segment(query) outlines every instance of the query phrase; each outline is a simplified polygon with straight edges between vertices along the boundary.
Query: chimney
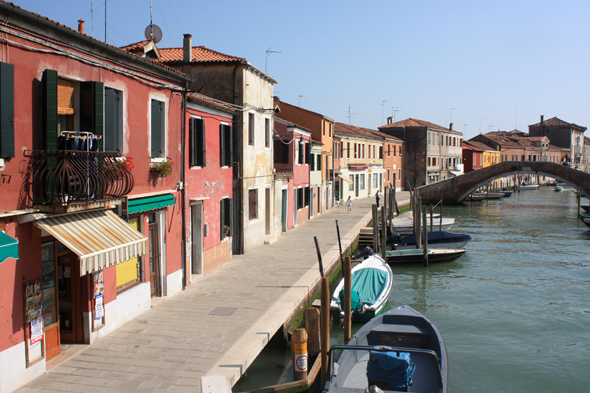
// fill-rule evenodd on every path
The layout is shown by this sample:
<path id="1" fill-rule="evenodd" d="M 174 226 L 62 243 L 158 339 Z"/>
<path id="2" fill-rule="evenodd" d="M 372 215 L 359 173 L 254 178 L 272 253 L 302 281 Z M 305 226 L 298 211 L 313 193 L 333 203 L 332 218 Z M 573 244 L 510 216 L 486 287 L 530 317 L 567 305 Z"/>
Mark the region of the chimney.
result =
<path id="1" fill-rule="evenodd" d="M 541 136 L 544 136 L 545 134 L 543 126 L 544 117 L 542 114 L 540 117 L 540 126 Z"/>
<path id="2" fill-rule="evenodd" d="M 82 34 L 84 34 L 84 21 L 85 20 L 81 19 L 79 20 L 78 21 L 78 32 Z"/>
<path id="3" fill-rule="evenodd" d="M 392 124 L 394 121 L 393 122 L 394 118 L 392 116 L 388 116 L 390 117 L 387 117 L 387 124 Z"/>
<path id="4" fill-rule="evenodd" d="M 192 35 L 188 34 L 184 34 L 183 47 L 183 62 L 189 63 L 192 62 Z"/>
<path id="5" fill-rule="evenodd" d="M 453 131 L 453 123 L 450 123 L 449 128 L 450 131 Z"/>

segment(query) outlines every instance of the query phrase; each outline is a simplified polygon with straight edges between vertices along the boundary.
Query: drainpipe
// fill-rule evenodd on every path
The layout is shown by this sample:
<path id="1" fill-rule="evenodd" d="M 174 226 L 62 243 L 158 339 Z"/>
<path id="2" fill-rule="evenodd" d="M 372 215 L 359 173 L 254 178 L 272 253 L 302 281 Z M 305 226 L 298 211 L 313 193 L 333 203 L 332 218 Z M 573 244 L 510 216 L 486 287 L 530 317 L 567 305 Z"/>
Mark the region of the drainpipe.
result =
<path id="1" fill-rule="evenodd" d="M 189 275 L 189 268 L 187 258 L 186 247 L 187 243 L 186 238 L 186 173 L 186 148 L 187 144 L 185 143 L 186 133 L 187 94 L 188 88 L 188 82 L 185 82 L 185 85 L 183 93 L 183 100 L 181 108 L 181 141 L 182 139 L 181 148 L 181 163 L 182 167 L 181 174 L 181 200 L 182 212 L 181 216 L 182 238 L 182 254 L 181 252 L 183 263 L 183 291 L 190 284 Z"/>

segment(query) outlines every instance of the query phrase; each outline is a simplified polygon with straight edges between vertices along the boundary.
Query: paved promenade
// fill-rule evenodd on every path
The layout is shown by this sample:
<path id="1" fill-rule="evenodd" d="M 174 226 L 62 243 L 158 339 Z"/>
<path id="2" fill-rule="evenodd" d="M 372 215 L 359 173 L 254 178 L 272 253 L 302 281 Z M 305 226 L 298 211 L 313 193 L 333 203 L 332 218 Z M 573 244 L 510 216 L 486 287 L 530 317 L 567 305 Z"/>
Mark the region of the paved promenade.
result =
<path id="1" fill-rule="evenodd" d="M 199 279 L 185 290 L 167 299 L 17 391 L 21 393 L 40 392 L 107 392 L 111 393 L 166 392 L 191 392 L 212 391 L 210 386 L 201 387 L 202 376 L 208 381 L 214 376 L 225 376 L 232 386 L 294 310 L 320 279 L 313 236 L 317 236 L 325 267 L 337 261 L 338 249 L 335 220 L 339 222 L 344 249 L 371 217 L 370 207 L 375 198 L 371 197 L 354 201 L 352 214 L 343 205 L 319 216 L 283 234 L 273 244 L 261 246 L 247 254 L 234 256 L 232 260 L 210 275 Z M 398 203 L 405 204 L 409 201 L 409 192 L 397 192 Z"/>

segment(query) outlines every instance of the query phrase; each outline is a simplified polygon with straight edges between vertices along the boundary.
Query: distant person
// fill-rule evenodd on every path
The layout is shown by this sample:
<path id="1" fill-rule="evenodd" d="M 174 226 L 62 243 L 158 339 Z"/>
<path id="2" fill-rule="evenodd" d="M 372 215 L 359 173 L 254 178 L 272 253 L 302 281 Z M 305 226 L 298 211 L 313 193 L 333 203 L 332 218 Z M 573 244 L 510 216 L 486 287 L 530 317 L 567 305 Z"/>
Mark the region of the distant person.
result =
<path id="1" fill-rule="evenodd" d="M 378 189 L 375 195 L 376 200 L 376 204 L 378 208 L 379 206 L 380 199 L 379 195 L 379 191 Z"/>
<path id="2" fill-rule="evenodd" d="M 349 196 L 346 202 L 346 204 L 348 208 L 348 213 L 350 213 L 352 209 L 352 203 L 353 205 L 351 198 L 351 196 Z"/>

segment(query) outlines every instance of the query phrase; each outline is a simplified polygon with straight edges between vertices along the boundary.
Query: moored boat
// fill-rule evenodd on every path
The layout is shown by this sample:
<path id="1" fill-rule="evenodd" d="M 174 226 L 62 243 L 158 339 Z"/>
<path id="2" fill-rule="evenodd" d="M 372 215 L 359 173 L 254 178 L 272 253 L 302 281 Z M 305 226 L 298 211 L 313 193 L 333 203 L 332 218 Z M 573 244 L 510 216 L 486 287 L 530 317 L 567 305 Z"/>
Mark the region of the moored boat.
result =
<path id="1" fill-rule="evenodd" d="M 428 393 L 446 393 L 448 389 L 448 360 L 446 347 L 441 334 L 431 321 L 417 311 L 407 306 L 402 306 L 384 313 L 372 320 L 359 329 L 354 337 L 345 345 L 334 345 L 330 348 L 327 374 L 322 393 L 359 393 L 379 390 L 366 390 L 374 386 L 385 391 L 412 391 Z"/>
<path id="2" fill-rule="evenodd" d="M 536 185 L 534 184 L 528 185 L 524 183 L 516 187 L 520 190 L 536 190 L 540 187 L 539 186 L 537 183 Z"/>
<path id="3" fill-rule="evenodd" d="M 558 185 L 556 186 L 555 186 L 554 190 L 557 192 L 563 192 L 563 187 Z"/>
<path id="4" fill-rule="evenodd" d="M 504 191 L 504 197 L 510 197 L 513 193 L 512 191 Z"/>
<path id="5" fill-rule="evenodd" d="M 503 198 L 505 193 L 503 192 L 479 192 L 477 193 L 471 194 L 474 195 L 477 197 L 483 196 L 483 199 L 498 199 Z"/>
<path id="6" fill-rule="evenodd" d="M 582 220 L 584 224 L 588 226 L 590 229 L 590 218 L 583 218 Z"/>
<path id="7" fill-rule="evenodd" d="M 382 312 L 391 292 L 393 284 L 393 274 L 390 267 L 382 258 L 377 255 L 372 255 L 351 269 L 352 299 L 352 320 L 355 322 L 366 322 L 378 315 Z M 343 304 L 344 298 L 344 279 L 342 279 L 334 291 L 330 304 L 332 316 L 336 322 L 344 316 Z"/>
<path id="8" fill-rule="evenodd" d="M 406 250 L 390 250 L 386 251 L 386 262 L 390 264 L 409 263 L 421 263 L 424 261 L 423 256 L 424 251 L 421 249 L 408 249 Z M 429 263 L 442 262 L 448 262 L 453 261 L 465 253 L 465 249 L 432 249 L 430 248 L 427 250 Z"/>
<path id="9" fill-rule="evenodd" d="M 390 224 L 393 229 L 397 233 L 401 235 L 409 235 L 413 233 L 413 219 L 407 216 L 390 220 Z M 442 222 L 440 217 L 433 216 L 432 221 L 433 225 L 433 229 L 439 229 L 443 231 L 447 231 L 451 228 L 455 221 L 455 218 L 442 218 Z M 430 225 L 431 218 L 427 216 L 427 225 Z"/>
<path id="10" fill-rule="evenodd" d="M 466 234 L 446 232 L 447 231 L 433 231 L 428 233 L 428 249 L 462 249 L 468 242 L 472 240 L 471 236 Z M 395 250 L 416 249 L 416 235 L 411 235 L 401 240 L 403 241 L 395 245 Z"/>

